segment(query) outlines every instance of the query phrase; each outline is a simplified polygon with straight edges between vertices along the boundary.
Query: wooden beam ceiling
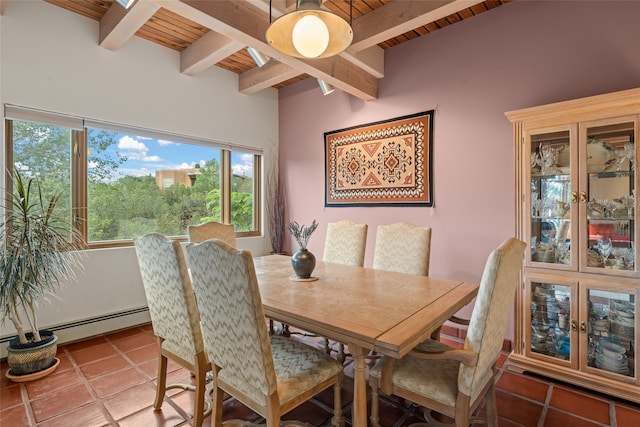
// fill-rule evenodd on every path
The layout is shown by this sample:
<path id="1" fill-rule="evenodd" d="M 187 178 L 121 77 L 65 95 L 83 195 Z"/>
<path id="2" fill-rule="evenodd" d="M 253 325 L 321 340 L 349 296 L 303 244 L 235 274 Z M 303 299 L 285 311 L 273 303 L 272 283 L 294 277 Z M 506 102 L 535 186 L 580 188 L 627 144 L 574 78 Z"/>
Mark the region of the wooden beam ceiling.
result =
<path id="1" fill-rule="evenodd" d="M 346 51 L 335 57 L 322 59 L 300 59 L 283 55 L 269 46 L 264 37 L 271 16 L 272 20 L 296 7 L 296 0 L 272 0 L 270 9 L 270 0 L 137 0 L 127 11 L 114 0 L 44 0 L 52 4 L 99 21 L 98 43 L 101 47 L 116 51 L 135 35 L 180 52 L 180 72 L 186 75 L 195 75 L 215 65 L 239 74 L 239 92 L 250 94 L 270 87 L 281 88 L 310 76 L 322 79 L 339 89 L 363 100 L 377 99 L 378 80 L 384 76 L 384 50 L 388 48 L 492 9 L 511 0 L 323 0 L 323 6 L 349 21 L 351 14 L 355 40 Z M 263 68 L 257 67 L 246 51 L 245 47 L 251 47 L 272 58 Z M 0 0 L 0 15 L 6 8 L 10 0 Z"/>

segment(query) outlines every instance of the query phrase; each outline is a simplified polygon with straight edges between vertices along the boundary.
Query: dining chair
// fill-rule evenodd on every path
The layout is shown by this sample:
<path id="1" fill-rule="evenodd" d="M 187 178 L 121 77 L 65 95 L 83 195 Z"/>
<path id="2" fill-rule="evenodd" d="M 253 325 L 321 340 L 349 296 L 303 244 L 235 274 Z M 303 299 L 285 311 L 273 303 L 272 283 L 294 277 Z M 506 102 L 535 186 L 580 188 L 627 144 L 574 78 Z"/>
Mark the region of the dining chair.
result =
<path id="1" fill-rule="evenodd" d="M 498 425 L 495 395 L 495 381 L 496 363 L 501 351 L 509 317 L 513 306 L 516 289 L 520 282 L 520 272 L 526 243 L 511 237 L 489 255 L 482 276 L 476 301 L 471 315 L 463 349 L 456 349 L 436 340 L 431 339 L 419 344 L 415 349 L 400 359 L 384 357 L 370 370 L 370 383 L 372 390 L 371 423 L 374 427 L 379 427 L 379 392 L 404 398 L 426 408 L 425 417 L 429 418 L 432 410 L 455 419 L 455 426 L 469 426 L 471 417 L 486 396 L 488 424 L 493 427 Z"/>
<path id="2" fill-rule="evenodd" d="M 356 266 L 363 266 L 366 246 L 366 241 L 368 228 L 368 224 L 358 224 L 351 220 L 343 220 L 333 223 L 328 223 L 327 228 L 323 257 L 323 262 L 328 262 Z M 344 362 L 346 356 L 343 343 L 338 343 L 337 357 L 339 361 Z M 327 353 L 331 353 L 331 347 L 327 338 L 322 338 L 323 345 Z"/>
<path id="3" fill-rule="evenodd" d="M 213 221 L 209 221 L 201 224 L 193 225 L 189 225 L 187 229 L 188 231 L 189 241 L 195 243 L 199 243 L 212 238 L 216 238 L 222 240 L 235 247 L 237 246 L 234 228 L 233 224 L 225 224 Z"/>
<path id="4" fill-rule="evenodd" d="M 373 268 L 378 269 L 411 274 L 429 276 L 429 270 L 431 239 L 431 227 L 420 227 L 407 223 L 396 223 L 387 225 L 379 225 L 377 229 L 373 263 Z"/>
<path id="5" fill-rule="evenodd" d="M 153 233 L 135 239 L 135 248 L 149 309 L 153 330 L 157 338 L 159 351 L 156 395 L 154 409 L 160 409 L 167 389 L 180 388 L 195 391 L 193 425 L 199 427 L 212 408 L 208 404 L 205 411 L 206 373 L 212 370 L 204 346 L 198 310 L 183 251 L 179 242 L 170 240 L 159 234 Z M 190 371 L 194 376 L 195 387 L 188 384 L 167 384 L 167 359 L 172 360 Z"/>
<path id="6" fill-rule="evenodd" d="M 252 257 L 250 252 L 237 249 L 218 239 L 212 239 L 199 244 L 188 243 L 186 249 L 200 312 L 206 350 L 214 367 L 212 404 L 213 408 L 211 426 L 221 426 L 223 392 L 227 393 L 265 418 L 267 427 L 277 427 L 283 415 L 332 385 L 334 389 L 334 409 L 333 426 L 342 426 L 340 386 L 343 375 L 343 367 L 339 362 L 317 349 L 291 338 L 269 335 Z"/>
<path id="7" fill-rule="evenodd" d="M 346 265 L 359 266 L 363 266 L 365 253 L 368 224 L 358 224 L 350 220 L 343 220 L 332 223 L 328 223 L 327 228 L 323 257 L 323 262 L 331 262 Z"/>

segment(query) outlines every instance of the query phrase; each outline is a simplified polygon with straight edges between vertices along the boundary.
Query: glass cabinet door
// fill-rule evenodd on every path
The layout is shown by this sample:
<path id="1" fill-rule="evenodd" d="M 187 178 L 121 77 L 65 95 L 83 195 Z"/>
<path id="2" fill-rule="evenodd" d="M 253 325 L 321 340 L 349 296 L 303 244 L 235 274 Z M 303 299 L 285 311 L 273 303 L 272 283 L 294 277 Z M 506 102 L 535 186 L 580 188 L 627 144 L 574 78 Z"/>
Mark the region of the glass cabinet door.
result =
<path id="1" fill-rule="evenodd" d="M 571 179 L 571 139 L 573 132 L 568 128 L 539 133 L 533 133 L 529 135 L 528 140 L 530 167 L 530 186 L 528 194 L 527 214 L 530 219 L 528 223 L 528 231 L 530 238 L 530 256 L 528 261 L 535 263 L 544 263 L 546 267 L 552 264 L 567 267 L 572 265 L 572 255 L 571 222 L 573 201 Z"/>
<path id="2" fill-rule="evenodd" d="M 575 290 L 577 289 L 575 285 L 540 282 L 533 280 L 529 282 L 528 290 L 529 294 L 530 314 L 529 353 L 535 355 L 550 357 L 557 361 L 561 360 L 577 368 L 577 361 L 575 356 L 578 343 L 573 340 L 577 333 L 577 313 L 574 312 L 576 295 Z"/>
<path id="3" fill-rule="evenodd" d="M 587 315 L 587 323 L 586 328 L 588 349 L 586 355 L 586 363 L 588 367 L 606 375 L 610 373 L 635 378 L 635 357 L 637 349 L 636 320 L 636 291 L 613 291 L 588 287 L 586 291 Z"/>
<path id="4" fill-rule="evenodd" d="M 636 120 L 634 116 L 627 120 L 621 119 L 581 124 L 580 157 L 586 165 L 582 168 L 581 185 L 581 200 L 586 206 L 586 225 L 581 243 L 582 253 L 587 254 L 581 264 L 591 271 L 597 272 L 603 269 L 620 274 L 631 274 L 637 271 L 636 235 L 637 219 L 636 205 L 637 159 L 635 139 Z"/>

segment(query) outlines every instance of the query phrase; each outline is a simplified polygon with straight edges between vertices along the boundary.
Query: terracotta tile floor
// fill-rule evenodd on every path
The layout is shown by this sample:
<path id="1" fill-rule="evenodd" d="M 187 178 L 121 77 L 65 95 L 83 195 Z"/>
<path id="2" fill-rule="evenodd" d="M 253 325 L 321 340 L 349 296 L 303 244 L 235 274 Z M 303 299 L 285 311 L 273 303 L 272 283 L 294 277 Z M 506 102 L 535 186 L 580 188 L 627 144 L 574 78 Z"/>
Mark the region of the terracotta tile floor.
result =
<path id="1" fill-rule="evenodd" d="M 54 373 L 41 380 L 18 384 L 8 381 L 3 374 L 7 371 L 6 361 L 1 363 L 2 375 L 0 382 L 0 427 L 41 426 L 82 427 L 105 426 L 189 426 L 192 418 L 192 393 L 173 389 L 159 412 L 152 409 L 155 392 L 156 356 L 155 342 L 151 326 L 147 325 L 59 347 L 58 354 L 61 363 Z M 633 403 L 619 400 L 537 376 L 517 374 L 506 370 L 506 352 L 501 359 L 497 396 L 501 426 L 605 426 L 640 427 L 640 406 Z M 291 412 L 284 418 L 301 420 L 312 426 L 329 426 L 331 417 L 332 393 L 330 389 Z M 382 398 L 381 403 L 381 425 L 400 427 L 423 420 L 418 408 L 397 399 Z M 262 422 L 260 417 L 233 399 L 225 399 L 223 419 L 239 419 Z M 189 382 L 190 376 L 187 371 L 170 362 L 169 382 Z M 351 394 L 346 388 L 343 392 L 344 413 L 348 427 L 350 424 Z M 351 363 L 347 363 L 345 370 L 347 376 L 351 375 Z M 206 426 L 211 425 L 209 416 L 205 421 Z M 447 340 L 458 345 L 459 341 Z"/>

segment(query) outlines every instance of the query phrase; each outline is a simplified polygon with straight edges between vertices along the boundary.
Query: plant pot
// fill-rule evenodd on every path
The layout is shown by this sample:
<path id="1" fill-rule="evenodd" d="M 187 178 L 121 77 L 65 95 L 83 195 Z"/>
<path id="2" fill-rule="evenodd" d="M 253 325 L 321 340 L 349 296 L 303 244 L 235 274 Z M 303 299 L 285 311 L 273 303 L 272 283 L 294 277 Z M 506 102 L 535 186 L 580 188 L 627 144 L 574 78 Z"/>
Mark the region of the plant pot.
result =
<path id="1" fill-rule="evenodd" d="M 301 279 L 306 279 L 310 278 L 316 264 L 316 259 L 314 255 L 306 249 L 301 249 L 296 252 L 291 256 L 292 267 L 297 277 Z"/>
<path id="2" fill-rule="evenodd" d="M 20 344 L 17 337 L 12 339 L 7 350 L 7 362 L 10 368 L 10 375 L 17 376 L 28 375 L 37 372 L 45 370 L 51 367 L 56 363 L 57 343 L 57 336 L 51 331 L 40 331 L 42 340 L 38 342 L 30 342 L 26 344 Z M 26 338 L 31 339 L 33 333 L 28 333 Z"/>

